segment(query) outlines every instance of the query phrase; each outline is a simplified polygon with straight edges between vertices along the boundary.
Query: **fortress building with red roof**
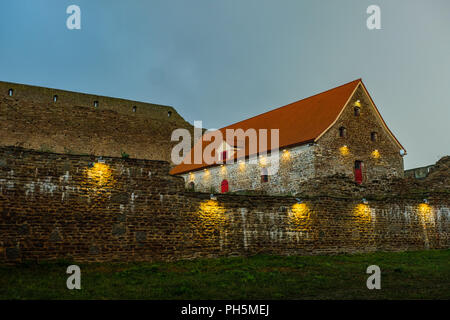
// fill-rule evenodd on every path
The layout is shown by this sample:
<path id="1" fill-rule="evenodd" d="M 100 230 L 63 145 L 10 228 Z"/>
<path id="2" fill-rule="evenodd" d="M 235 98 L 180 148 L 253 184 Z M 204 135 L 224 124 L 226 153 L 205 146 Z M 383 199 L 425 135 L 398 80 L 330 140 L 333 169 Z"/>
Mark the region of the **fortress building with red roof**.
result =
<path id="1" fill-rule="evenodd" d="M 324 178 L 338 174 L 347 176 L 359 184 L 383 178 L 403 177 L 403 157 L 407 152 L 387 126 L 361 79 L 359 79 L 338 87 L 225 127 L 219 130 L 224 138 L 218 143 L 219 147 L 210 154 L 213 161 L 194 161 L 194 149 L 204 152 L 218 132 L 207 132 L 180 164 L 171 170 L 171 174 L 184 176 L 187 188 L 198 191 L 217 193 L 215 192 L 259 191 L 269 194 L 295 194 L 298 190 L 300 183 L 313 178 Z M 230 138 L 225 135 L 230 129 L 246 134 Z M 272 132 L 278 131 L 278 144 L 272 142 Z M 250 139 L 252 130 L 257 133 L 257 143 Z M 260 133 L 267 131 L 267 144 L 259 142 L 265 139 Z"/>

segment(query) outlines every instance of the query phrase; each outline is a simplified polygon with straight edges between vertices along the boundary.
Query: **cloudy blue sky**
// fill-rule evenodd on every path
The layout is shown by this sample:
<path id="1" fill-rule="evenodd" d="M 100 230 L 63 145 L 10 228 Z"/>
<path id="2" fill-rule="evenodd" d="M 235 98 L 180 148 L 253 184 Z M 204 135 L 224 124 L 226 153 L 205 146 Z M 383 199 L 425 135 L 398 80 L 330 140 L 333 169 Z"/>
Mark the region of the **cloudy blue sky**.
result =
<path id="1" fill-rule="evenodd" d="M 9 81 L 171 105 L 188 121 L 202 120 L 204 127 L 218 128 L 317 93 L 361 77 L 365 83 L 387 123 L 408 152 L 405 161 L 406 168 L 430 164 L 450 152 L 450 1 L 446 0 L 320 0 L 163 0 L 159 1 L 55 0 L 1 0 L 0 15 L 0 80 Z M 73 3 L 81 7 L 81 30 L 67 30 L 66 25 L 66 8 Z M 377 4 L 381 9 L 382 30 L 367 30 L 367 6 Z"/>

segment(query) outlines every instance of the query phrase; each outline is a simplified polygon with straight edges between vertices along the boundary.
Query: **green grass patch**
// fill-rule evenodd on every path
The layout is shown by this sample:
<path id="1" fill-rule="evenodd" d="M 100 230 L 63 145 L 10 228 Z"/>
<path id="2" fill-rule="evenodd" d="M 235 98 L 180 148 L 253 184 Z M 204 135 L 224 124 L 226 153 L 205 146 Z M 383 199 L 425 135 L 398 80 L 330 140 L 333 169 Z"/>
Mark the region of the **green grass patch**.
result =
<path id="1" fill-rule="evenodd" d="M 67 290 L 66 285 L 67 276 L 66 269 L 71 263 L 66 261 L 22 264 L 17 266 L 0 266 L 0 299 L 450 299 L 450 250 L 430 250 L 406 252 L 327 256 L 283 256 L 259 255 L 246 258 L 242 257 L 192 260 L 187 261 L 148 263 L 102 263 L 80 264 L 82 290 Z M 365 271 L 369 265 L 378 265 L 381 269 L 381 290 L 367 290 L 366 283 L 368 276 Z"/>

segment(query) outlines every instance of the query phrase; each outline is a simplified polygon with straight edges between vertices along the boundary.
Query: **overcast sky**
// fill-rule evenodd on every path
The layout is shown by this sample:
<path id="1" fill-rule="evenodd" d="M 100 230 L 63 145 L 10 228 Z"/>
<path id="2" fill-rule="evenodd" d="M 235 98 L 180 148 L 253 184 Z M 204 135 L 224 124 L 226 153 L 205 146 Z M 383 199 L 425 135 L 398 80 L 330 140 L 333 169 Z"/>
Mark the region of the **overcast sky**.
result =
<path id="1" fill-rule="evenodd" d="M 29 84 L 171 105 L 188 121 L 202 120 L 205 128 L 218 128 L 306 97 L 361 77 L 388 125 L 409 153 L 405 158 L 405 167 L 410 168 L 433 163 L 442 156 L 450 153 L 450 0 L 392 0 L 386 1 L 344 0 L 290 0 L 168 0 L 154 1 L 46 0 L 1 0 L 0 15 L 0 80 Z M 68 30 L 66 26 L 66 9 L 71 3 L 81 7 L 81 30 Z M 381 30 L 370 30 L 366 27 L 367 7 L 375 3 L 381 7 Z"/>

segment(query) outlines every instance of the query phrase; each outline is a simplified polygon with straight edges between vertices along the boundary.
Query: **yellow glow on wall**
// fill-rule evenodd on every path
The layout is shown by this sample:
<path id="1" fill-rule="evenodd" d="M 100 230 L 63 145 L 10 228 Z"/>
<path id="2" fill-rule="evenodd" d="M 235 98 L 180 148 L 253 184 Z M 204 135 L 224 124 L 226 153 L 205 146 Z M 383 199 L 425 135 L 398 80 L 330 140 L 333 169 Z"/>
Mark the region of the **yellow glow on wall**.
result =
<path id="1" fill-rule="evenodd" d="M 288 219 L 288 223 L 293 230 L 300 232 L 304 232 L 310 230 L 312 221 L 310 217 L 311 211 L 306 203 L 295 203 L 292 207 L 289 213 Z"/>
<path id="2" fill-rule="evenodd" d="M 357 100 L 354 104 L 354 106 L 361 107 L 361 105 L 360 100 Z"/>
<path id="3" fill-rule="evenodd" d="M 112 187 L 115 183 L 115 179 L 113 178 L 111 169 L 107 164 L 103 163 L 99 163 L 97 162 L 91 167 L 86 169 L 87 178 L 88 178 L 90 182 L 92 182 L 98 187 Z"/>
<path id="4" fill-rule="evenodd" d="M 195 181 L 195 174 L 191 172 L 189 174 L 189 181 Z"/>
<path id="5" fill-rule="evenodd" d="M 290 154 L 289 150 L 283 150 L 282 157 L 283 160 L 289 160 L 290 158 Z"/>
<path id="6" fill-rule="evenodd" d="M 420 203 L 418 209 L 419 207 L 419 212 L 422 217 L 426 220 L 430 219 L 432 215 L 432 211 L 430 205 L 429 205 L 425 203 Z"/>
<path id="7" fill-rule="evenodd" d="M 380 154 L 378 150 L 374 150 L 371 155 L 372 155 L 373 158 L 376 159 L 380 158 Z"/>
<path id="8" fill-rule="evenodd" d="M 261 166 L 266 166 L 267 162 L 267 161 L 266 157 L 262 156 L 259 161 Z"/>
<path id="9" fill-rule="evenodd" d="M 204 176 L 202 177 L 207 178 L 211 177 L 210 176 L 210 171 L 208 169 L 204 169 Z"/>
<path id="10" fill-rule="evenodd" d="M 292 212 L 296 217 L 301 218 L 307 218 L 309 214 L 309 210 L 306 204 L 304 203 L 297 203 L 292 206 Z"/>
<path id="11" fill-rule="evenodd" d="M 226 174 L 227 172 L 227 170 L 226 166 L 222 165 L 221 166 L 221 174 Z"/>
<path id="12" fill-rule="evenodd" d="M 225 209 L 222 205 L 221 207 L 216 200 L 207 200 L 200 203 L 198 214 L 201 219 L 202 223 L 214 227 L 218 227 L 226 221 L 225 213 Z"/>
<path id="13" fill-rule="evenodd" d="M 341 154 L 342 155 L 346 156 L 347 155 L 350 153 L 349 148 L 345 145 L 341 147 L 340 146 L 339 150 Z"/>
<path id="14" fill-rule="evenodd" d="M 245 168 L 246 166 L 244 161 L 241 161 L 239 164 L 239 168 L 241 172 L 245 171 Z"/>
<path id="15" fill-rule="evenodd" d="M 354 213 L 357 218 L 361 221 L 370 221 L 371 219 L 371 211 L 369 205 L 362 203 L 358 204 L 357 204 L 354 210 Z"/>

